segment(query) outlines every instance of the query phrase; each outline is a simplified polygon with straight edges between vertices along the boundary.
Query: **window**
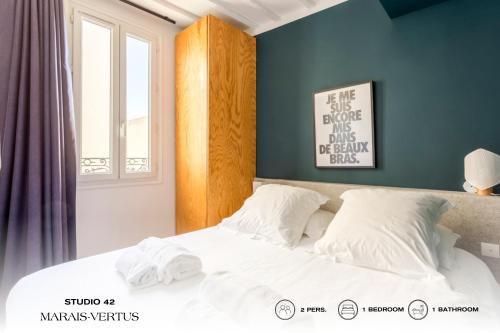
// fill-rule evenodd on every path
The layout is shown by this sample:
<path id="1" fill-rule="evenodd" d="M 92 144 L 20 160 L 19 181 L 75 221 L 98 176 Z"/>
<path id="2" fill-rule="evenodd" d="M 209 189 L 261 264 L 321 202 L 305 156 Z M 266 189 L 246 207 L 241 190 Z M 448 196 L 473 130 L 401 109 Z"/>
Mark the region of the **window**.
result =
<path id="1" fill-rule="evenodd" d="M 82 18 L 81 23 L 81 63 L 80 120 L 80 175 L 111 174 L 112 150 L 112 132 L 111 123 L 113 119 L 112 114 L 112 82 L 111 78 L 112 72 L 112 37 L 113 31 L 111 27 Z"/>
<path id="2" fill-rule="evenodd" d="M 74 23 L 73 42 L 75 101 L 77 118 L 79 163 L 79 180 L 92 182 L 104 180 L 114 182 L 126 180 L 156 177 L 156 164 L 158 160 L 157 137 L 155 125 L 158 114 L 156 97 L 157 85 L 157 37 L 153 34 L 111 17 L 92 12 L 76 9 L 73 18 Z"/>
<path id="3" fill-rule="evenodd" d="M 126 139 L 125 170 L 127 173 L 150 172 L 150 138 L 149 134 L 150 128 L 150 60 L 150 46 L 149 42 L 132 35 L 126 35 L 126 118 Z"/>

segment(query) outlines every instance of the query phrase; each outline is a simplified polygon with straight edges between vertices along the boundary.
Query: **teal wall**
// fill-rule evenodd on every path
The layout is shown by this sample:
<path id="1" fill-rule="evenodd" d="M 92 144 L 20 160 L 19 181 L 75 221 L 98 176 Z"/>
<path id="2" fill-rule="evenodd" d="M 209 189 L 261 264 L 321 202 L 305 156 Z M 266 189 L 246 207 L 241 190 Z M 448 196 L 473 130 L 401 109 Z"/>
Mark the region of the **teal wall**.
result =
<path id="1" fill-rule="evenodd" d="M 332 8 L 257 36 L 257 176 L 262 177 L 438 189 L 460 190 L 463 182 L 463 157 L 479 146 L 500 154 L 500 0 L 452 0 L 391 20 L 377 0 L 351 0 Z M 377 164 L 377 169 L 315 169 L 312 93 L 318 90 L 369 80 L 374 80 Z"/>
<path id="2" fill-rule="evenodd" d="M 428 7 L 442 2 L 447 1 L 448 0 L 379 0 L 385 9 L 389 17 L 393 18 L 408 14 L 408 13 Z"/>

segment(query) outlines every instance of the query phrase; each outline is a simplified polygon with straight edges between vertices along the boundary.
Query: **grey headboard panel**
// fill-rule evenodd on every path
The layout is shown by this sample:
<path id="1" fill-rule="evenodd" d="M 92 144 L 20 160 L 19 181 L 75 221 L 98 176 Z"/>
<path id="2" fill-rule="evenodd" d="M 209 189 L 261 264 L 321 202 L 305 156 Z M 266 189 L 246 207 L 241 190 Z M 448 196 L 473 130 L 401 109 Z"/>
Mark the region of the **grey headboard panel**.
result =
<path id="1" fill-rule="evenodd" d="M 500 197 L 481 197 L 463 192 L 444 191 L 401 188 L 390 188 L 397 190 L 417 191 L 430 193 L 445 198 L 454 204 L 456 207 L 445 214 L 440 222 L 462 236 L 457 243 L 457 247 L 464 249 L 482 259 L 490 268 L 498 281 L 500 282 L 500 259 L 485 257 L 481 255 L 481 242 L 500 244 Z M 328 196 L 332 199 L 326 204 L 324 208 L 334 212 L 338 211 L 342 203 L 340 196 L 345 190 L 357 188 L 376 187 L 372 186 L 302 181 L 255 178 L 255 186 L 270 183 L 284 184 L 313 189 Z"/>

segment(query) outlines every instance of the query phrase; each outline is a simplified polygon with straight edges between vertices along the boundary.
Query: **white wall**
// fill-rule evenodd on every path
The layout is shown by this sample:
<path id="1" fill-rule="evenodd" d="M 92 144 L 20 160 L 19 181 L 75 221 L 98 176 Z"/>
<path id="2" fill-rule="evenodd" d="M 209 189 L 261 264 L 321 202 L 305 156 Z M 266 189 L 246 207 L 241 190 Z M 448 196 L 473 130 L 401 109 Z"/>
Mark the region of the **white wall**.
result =
<path id="1" fill-rule="evenodd" d="M 108 251 L 132 245 L 149 236 L 166 236 L 173 235 L 175 231 L 174 201 L 175 197 L 173 186 L 174 178 L 169 174 L 164 182 L 158 185 L 135 186 L 119 188 L 84 190 L 77 190 L 77 242 L 78 257 L 83 257 Z"/>
<path id="2" fill-rule="evenodd" d="M 128 22 L 137 25 L 145 24 L 154 26 L 156 31 L 161 32 L 161 44 L 160 67 L 163 88 L 160 94 L 161 98 L 160 133 L 161 159 L 158 181 L 146 184 L 122 185 L 112 185 L 105 187 L 86 187 L 79 186 L 77 190 L 77 245 L 78 257 L 83 257 L 133 245 L 146 237 L 153 235 L 163 237 L 173 235 L 175 231 L 175 149 L 174 68 L 174 39 L 179 29 L 174 25 L 160 19 L 127 6 L 115 0 L 65 0 L 68 16 L 71 12 L 70 8 L 72 3 L 79 3 L 91 8 L 103 10 L 107 13 L 120 16 Z"/>

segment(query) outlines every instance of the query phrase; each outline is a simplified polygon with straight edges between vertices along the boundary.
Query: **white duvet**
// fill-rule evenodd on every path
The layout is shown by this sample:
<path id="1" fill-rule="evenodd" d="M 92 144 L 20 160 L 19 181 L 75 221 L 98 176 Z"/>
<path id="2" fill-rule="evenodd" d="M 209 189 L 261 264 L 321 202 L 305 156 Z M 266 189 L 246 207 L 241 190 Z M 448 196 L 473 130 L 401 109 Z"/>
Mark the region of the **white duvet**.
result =
<path id="1" fill-rule="evenodd" d="M 232 233 L 223 229 L 212 228 L 170 238 L 170 242 L 183 246 L 202 259 L 205 274 L 221 271 L 230 271 L 267 286 L 295 304 L 297 314 L 286 324 L 308 323 L 307 331 L 384 332 L 440 332 L 444 330 L 454 332 L 500 332 L 500 288 L 485 264 L 472 255 L 462 250 L 457 250 L 457 263 L 453 271 L 441 271 L 446 277 L 446 283 L 434 282 L 419 282 L 392 274 L 332 262 L 311 252 L 312 242 L 306 238 L 302 240 L 300 246 L 293 250 Z M 25 277 L 12 289 L 7 302 L 7 332 L 79 331 L 84 332 L 136 331 L 157 330 L 164 332 L 180 332 L 186 327 L 200 327 L 204 332 L 221 331 L 221 323 L 227 320 L 227 327 L 234 329 L 240 327 L 222 313 L 213 312 L 198 303 L 200 283 L 204 280 L 204 274 L 185 280 L 141 290 L 130 291 L 113 265 L 123 249 L 56 266 Z M 338 304 L 346 298 L 355 301 L 360 309 L 357 317 L 352 320 L 342 320 L 338 314 Z M 407 311 L 408 304 L 415 299 L 425 300 L 429 307 L 429 314 L 422 320 L 412 320 Z M 100 305 L 65 305 L 66 299 L 100 299 Z M 376 309 L 386 307 L 404 307 L 405 312 L 369 312 L 370 306 Z M 439 307 L 446 309 L 478 308 L 479 312 L 437 312 Z M 308 308 L 324 308 L 325 312 L 307 312 Z M 115 305 L 103 304 L 105 300 L 113 300 Z M 136 316 L 138 321 L 125 321 Z M 83 320 L 83 314 L 90 318 Z"/>

